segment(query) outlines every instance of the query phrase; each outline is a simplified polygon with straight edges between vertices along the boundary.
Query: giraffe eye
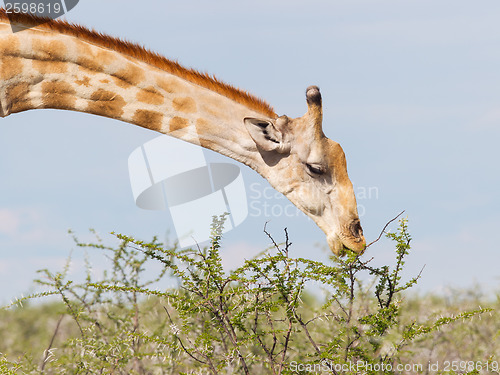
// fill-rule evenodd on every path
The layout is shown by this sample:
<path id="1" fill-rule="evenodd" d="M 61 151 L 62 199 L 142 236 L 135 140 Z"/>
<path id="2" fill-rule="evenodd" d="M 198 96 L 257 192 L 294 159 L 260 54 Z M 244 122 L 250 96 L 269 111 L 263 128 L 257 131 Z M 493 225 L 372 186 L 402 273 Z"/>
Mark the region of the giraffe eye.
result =
<path id="1" fill-rule="evenodd" d="M 306 163 L 306 166 L 308 170 L 311 174 L 317 175 L 319 176 L 324 174 L 324 170 L 320 167 L 311 165 L 311 164 Z"/>

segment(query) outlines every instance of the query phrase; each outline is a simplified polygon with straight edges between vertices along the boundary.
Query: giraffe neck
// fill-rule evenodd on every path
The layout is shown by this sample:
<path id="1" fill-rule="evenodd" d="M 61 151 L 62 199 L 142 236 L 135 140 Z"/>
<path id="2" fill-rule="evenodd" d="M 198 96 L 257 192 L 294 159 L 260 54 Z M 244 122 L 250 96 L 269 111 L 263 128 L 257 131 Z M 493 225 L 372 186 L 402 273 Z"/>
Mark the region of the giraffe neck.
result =
<path id="1" fill-rule="evenodd" d="M 0 116 L 32 109 L 48 108 L 81 111 L 124 121 L 197 144 L 242 162 L 257 170 L 259 162 L 255 146 L 244 126 L 243 119 L 248 116 L 262 117 L 262 113 L 257 112 L 225 96 L 127 55 L 71 36 L 43 29 L 31 28 L 13 34 L 9 24 L 0 21 Z"/>

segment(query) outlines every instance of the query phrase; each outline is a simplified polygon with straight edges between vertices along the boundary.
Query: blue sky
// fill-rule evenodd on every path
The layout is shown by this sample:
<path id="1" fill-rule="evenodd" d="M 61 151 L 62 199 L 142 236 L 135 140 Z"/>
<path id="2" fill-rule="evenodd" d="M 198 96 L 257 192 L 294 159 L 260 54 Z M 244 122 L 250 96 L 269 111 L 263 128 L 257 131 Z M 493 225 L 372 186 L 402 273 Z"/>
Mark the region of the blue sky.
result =
<path id="1" fill-rule="evenodd" d="M 407 276 L 415 275 L 425 265 L 419 290 L 440 292 L 448 288 L 466 288 L 479 284 L 486 290 L 498 289 L 500 253 L 497 237 L 500 226 L 499 176 L 500 100 L 500 4 L 496 1 L 273 1 L 233 2 L 103 1 L 85 0 L 67 15 L 67 19 L 139 43 L 188 66 L 207 71 L 270 102 L 279 114 L 297 117 L 306 112 L 304 89 L 312 83 L 320 86 L 323 96 L 325 134 L 342 145 L 347 155 L 349 173 L 358 195 L 362 224 L 368 241 L 375 239 L 387 221 L 405 209 L 413 239 L 413 251 L 407 263 Z M 158 134 L 110 119 L 71 112 L 44 110 L 16 114 L 0 120 L 0 280 L 2 284 L 0 303 L 28 291 L 38 268 L 60 269 L 73 248 L 73 271 L 77 275 L 82 265 L 82 250 L 76 249 L 66 231 L 71 228 L 80 238 L 89 239 L 88 228 L 94 228 L 102 235 L 115 231 L 146 239 L 171 232 L 171 222 L 166 212 L 144 211 L 134 205 L 126 163 L 131 152 Z M 293 255 L 327 259 L 325 234 L 277 194 L 264 201 L 257 192 L 269 192 L 267 182 L 247 168 L 241 167 L 250 204 L 262 208 L 264 204 L 289 214 L 264 215 L 255 211 L 240 226 L 226 235 L 223 257 L 228 267 L 235 267 L 270 244 L 262 230 L 265 222 L 277 240 L 283 239 L 283 227 L 287 227 L 293 243 Z M 394 252 L 388 241 L 380 241 L 365 254 L 378 264 L 390 263 Z"/>

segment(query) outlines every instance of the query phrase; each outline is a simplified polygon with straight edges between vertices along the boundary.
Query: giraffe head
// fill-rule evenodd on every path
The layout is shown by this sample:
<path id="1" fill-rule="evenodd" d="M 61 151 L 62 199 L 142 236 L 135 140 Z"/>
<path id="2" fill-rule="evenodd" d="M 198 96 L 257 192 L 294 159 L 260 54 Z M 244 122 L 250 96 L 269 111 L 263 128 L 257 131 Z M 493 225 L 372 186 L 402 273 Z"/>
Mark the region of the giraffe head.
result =
<path id="1" fill-rule="evenodd" d="M 270 183 L 300 209 L 315 221 L 318 226 L 325 232 L 331 250 L 338 255 L 342 254 L 346 248 L 359 253 L 364 251 L 366 243 L 360 223 L 353 186 L 348 176 L 345 155 L 340 145 L 326 137 L 322 130 L 322 102 L 319 88 L 311 85 L 306 91 L 308 110 L 303 117 L 291 119 L 283 115 L 275 120 L 252 118 L 245 118 L 244 122 L 261 155 L 265 165 L 263 172 L 259 170 Z"/>

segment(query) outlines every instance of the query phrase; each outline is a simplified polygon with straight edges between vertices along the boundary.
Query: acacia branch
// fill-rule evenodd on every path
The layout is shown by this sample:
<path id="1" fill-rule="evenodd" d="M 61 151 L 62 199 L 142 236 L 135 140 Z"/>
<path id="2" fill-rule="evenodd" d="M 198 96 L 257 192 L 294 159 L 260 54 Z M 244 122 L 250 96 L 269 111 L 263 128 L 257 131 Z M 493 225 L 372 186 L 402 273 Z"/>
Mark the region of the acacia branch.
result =
<path id="1" fill-rule="evenodd" d="M 229 318 L 221 306 L 219 309 L 214 306 L 210 300 L 208 300 L 207 304 L 211 309 L 216 318 L 218 319 L 222 327 L 226 332 L 232 343 L 237 352 L 239 358 L 242 364 L 245 374 L 249 375 L 250 373 L 248 368 L 244 357 L 240 350 L 240 348 L 236 333 L 232 324 Z"/>
<path id="2" fill-rule="evenodd" d="M 274 239 L 271 235 L 266 229 L 268 223 L 267 221 L 264 225 L 264 229 L 263 230 L 264 232 L 269 238 L 272 242 L 274 247 L 279 251 L 280 251 L 279 245 L 276 243 Z"/>
<path id="3" fill-rule="evenodd" d="M 319 357 L 320 355 L 321 357 L 321 351 L 316 343 L 312 337 L 307 327 L 307 325 L 301 318 L 298 314 L 294 308 L 293 311 L 294 316 L 302 327 L 308 339 L 314 348 Z M 338 375 L 338 373 L 331 364 L 327 361 L 325 363 L 333 374 Z"/>
<path id="4" fill-rule="evenodd" d="M 282 354 L 282 356 L 278 372 L 278 374 L 281 374 L 283 370 L 283 366 L 285 359 L 287 350 L 293 325 L 291 320 L 289 320 L 289 326 L 286 334 L 284 348 Z"/>
<path id="5" fill-rule="evenodd" d="M 181 346 L 185 353 L 189 355 L 191 358 L 200 363 L 207 365 L 209 365 L 211 369 L 214 373 L 217 373 L 211 362 L 208 363 L 198 358 L 197 358 L 186 348 L 181 339 L 175 332 L 174 336 L 178 339 Z M 164 305 L 163 307 L 172 325 L 174 325 L 174 323 L 169 313 L 167 308 Z"/>
<path id="6" fill-rule="evenodd" d="M 44 369 L 50 355 L 50 350 L 51 350 L 57 334 L 61 323 L 64 317 L 64 313 L 63 315 L 61 315 L 57 323 L 54 333 L 46 350 L 45 351 L 44 358 L 43 358 L 40 370 L 40 374 L 44 374 Z"/>
<path id="7" fill-rule="evenodd" d="M 406 211 L 404 210 L 401 212 L 395 217 L 386 223 L 386 225 L 385 225 L 377 239 L 368 244 L 366 247 L 367 248 L 373 244 L 379 241 L 383 234 L 384 234 L 385 230 L 388 226 L 388 225 L 394 221 Z"/>

